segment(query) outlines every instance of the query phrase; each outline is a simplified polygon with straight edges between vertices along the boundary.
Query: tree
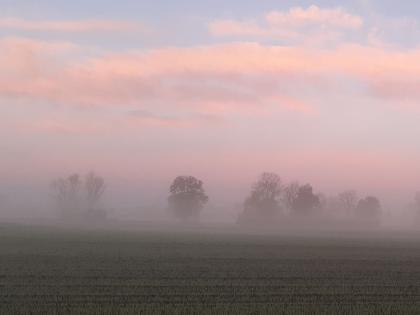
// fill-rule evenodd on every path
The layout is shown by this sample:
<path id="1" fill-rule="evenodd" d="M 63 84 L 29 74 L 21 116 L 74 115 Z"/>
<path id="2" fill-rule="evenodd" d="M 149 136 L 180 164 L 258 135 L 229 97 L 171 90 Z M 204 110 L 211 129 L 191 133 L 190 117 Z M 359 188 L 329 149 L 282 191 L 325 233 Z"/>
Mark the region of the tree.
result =
<path id="1" fill-rule="evenodd" d="M 79 174 L 73 174 L 65 178 L 60 178 L 52 182 L 51 187 L 53 193 L 53 197 L 62 216 L 67 217 L 72 216 L 76 214 L 80 211 L 80 192 L 82 184 Z"/>
<path id="2" fill-rule="evenodd" d="M 78 221 L 87 220 L 85 219 L 92 220 L 104 219 L 106 217 L 106 213 L 103 209 L 98 209 L 98 203 L 105 190 L 105 180 L 92 172 L 85 176 L 84 181 L 82 179 L 78 174 L 73 174 L 66 178 L 60 178 L 52 182 L 51 187 L 53 193 L 53 197 L 56 203 L 61 215 L 65 219 L 70 219 Z"/>
<path id="3" fill-rule="evenodd" d="M 168 198 L 169 207 L 178 219 L 197 219 L 201 210 L 208 201 L 208 198 L 203 187 L 203 182 L 192 176 L 177 176 L 170 187 L 170 195 Z"/>
<path id="4" fill-rule="evenodd" d="M 338 195 L 338 199 L 340 203 L 341 208 L 345 211 L 348 217 L 349 216 L 353 213 L 357 206 L 358 200 L 357 193 L 352 190 L 348 190 L 343 192 Z"/>
<path id="5" fill-rule="evenodd" d="M 93 209 L 96 205 L 103 194 L 106 188 L 104 179 L 101 177 L 92 172 L 91 172 L 86 176 L 85 181 L 86 196 L 88 207 L 89 209 Z"/>
<path id="6" fill-rule="evenodd" d="M 316 195 L 319 201 L 319 209 L 322 209 L 323 211 L 327 210 L 328 206 L 329 199 L 328 198 L 324 193 L 319 193 Z"/>
<path id="7" fill-rule="evenodd" d="M 86 175 L 85 180 L 85 194 L 86 201 L 85 218 L 90 221 L 101 221 L 105 219 L 107 215 L 106 211 L 98 207 L 98 203 L 100 199 L 104 193 L 106 188 L 105 180 L 101 177 L 92 172 L 91 172 Z"/>
<path id="8" fill-rule="evenodd" d="M 297 199 L 300 186 L 298 182 L 293 182 L 291 183 L 285 187 L 283 194 L 283 201 L 287 208 L 291 211 L 293 210 L 293 206 Z"/>
<path id="9" fill-rule="evenodd" d="M 313 193 L 313 189 L 311 185 L 307 184 L 300 187 L 298 191 L 297 196 L 292 205 L 292 210 L 293 208 L 294 213 L 299 214 L 304 214 L 304 215 L 313 213 L 313 211 L 320 208 L 321 204 L 318 196 Z"/>
<path id="10" fill-rule="evenodd" d="M 365 198 L 360 200 L 356 208 L 356 212 L 357 216 L 359 219 L 368 220 L 369 222 L 376 223 L 380 220 L 379 219 L 381 212 L 381 206 L 380 202 L 376 197 L 372 196 L 368 196 Z"/>
<path id="11" fill-rule="evenodd" d="M 262 219 L 271 219 L 281 212 L 281 208 L 280 201 L 281 203 L 282 186 L 280 177 L 276 174 L 266 172 L 261 174 L 259 178 L 252 186 L 251 193 L 244 203 L 244 211 L 240 218 L 240 221 L 252 221 Z"/>

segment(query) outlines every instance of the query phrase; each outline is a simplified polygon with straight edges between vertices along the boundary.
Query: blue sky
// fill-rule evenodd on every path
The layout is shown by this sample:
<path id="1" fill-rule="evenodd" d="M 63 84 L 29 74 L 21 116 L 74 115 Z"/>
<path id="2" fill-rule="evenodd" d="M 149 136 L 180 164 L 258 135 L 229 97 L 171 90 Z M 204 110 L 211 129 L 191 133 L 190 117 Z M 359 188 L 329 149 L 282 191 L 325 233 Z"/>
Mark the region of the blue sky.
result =
<path id="1" fill-rule="evenodd" d="M 401 1 L 381 0 L 331 1 L 296 1 L 264 0 L 260 1 L 242 0 L 222 1 L 224 0 L 200 1 L 183 0 L 173 1 L 111 1 L 107 0 L 101 1 L 53 1 L 49 0 L 31 1 L 9 1 L 1 0 L 0 5 L 2 16 L 14 16 L 31 19 L 61 19 L 65 20 L 82 19 L 110 19 L 139 21 L 152 30 L 159 30 L 159 36 L 151 38 L 109 38 L 105 41 L 101 35 L 96 39 L 88 38 L 95 43 L 117 49 L 121 47 L 130 48 L 142 46 L 148 46 L 152 47 L 170 45 L 187 46 L 202 43 L 215 42 L 214 38 L 209 35 L 206 28 L 206 23 L 216 19 L 251 19 L 273 10 L 286 10 L 292 7 L 308 7 L 315 4 L 321 7 L 341 7 L 351 13 L 359 15 L 371 20 L 394 18 L 408 18 L 417 19 L 420 14 L 420 3 L 413 1 Z M 45 37 L 42 33 L 32 32 L 30 36 Z M 14 34 L 25 34 L 24 32 L 14 31 Z M 84 40 L 73 36 L 73 40 Z M 405 34 L 400 34 L 404 41 Z M 8 34 L 8 30 L 1 32 Z"/>
<path id="2" fill-rule="evenodd" d="M 49 17 L 54 18 L 86 18 L 91 16 L 121 18 L 148 19 L 154 22 L 158 19 L 165 18 L 183 20 L 200 16 L 206 18 L 233 16 L 243 17 L 250 16 L 269 10 L 285 9 L 294 6 L 308 6 L 315 3 L 320 6 L 329 7 L 335 7 L 340 6 L 361 14 L 369 14 L 369 10 L 387 16 L 408 16 L 417 17 L 420 13 L 420 3 L 413 1 L 404 1 L 380 0 L 332 1 L 298 1 L 264 0 L 259 1 L 251 0 L 237 0 L 225 1 L 221 0 L 203 1 L 180 0 L 174 1 L 132 1 L 126 0 L 118 1 L 103 0 L 91 1 L 69 1 L 59 0 L 55 1 L 49 0 L 27 1 L 1 0 L 0 4 L 5 15 L 18 15 L 26 17 L 41 18 Z"/>

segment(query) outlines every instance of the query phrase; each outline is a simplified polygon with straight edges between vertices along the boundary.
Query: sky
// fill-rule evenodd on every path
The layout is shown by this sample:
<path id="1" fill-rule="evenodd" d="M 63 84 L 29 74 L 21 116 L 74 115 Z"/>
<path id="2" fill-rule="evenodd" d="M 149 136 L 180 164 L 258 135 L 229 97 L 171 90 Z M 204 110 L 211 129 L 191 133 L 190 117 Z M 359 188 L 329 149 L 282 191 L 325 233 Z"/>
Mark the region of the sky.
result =
<path id="1" fill-rule="evenodd" d="M 107 1 L 0 0 L 0 188 L 5 192 L 27 196 L 46 192 L 52 179 L 75 172 L 84 173 L 93 170 L 108 179 L 108 193 L 116 199 L 154 205 L 165 199 L 170 182 L 176 175 L 193 175 L 203 180 L 215 207 L 240 202 L 259 173 L 266 171 L 276 172 L 287 182 L 294 180 L 311 183 L 316 191 L 334 194 L 347 189 L 357 189 L 360 195 L 373 194 L 390 203 L 408 201 L 420 187 L 420 123 L 420 46 L 420 3 L 416 1 L 365 0 L 355 1 L 311 1 L 251 0 Z"/>

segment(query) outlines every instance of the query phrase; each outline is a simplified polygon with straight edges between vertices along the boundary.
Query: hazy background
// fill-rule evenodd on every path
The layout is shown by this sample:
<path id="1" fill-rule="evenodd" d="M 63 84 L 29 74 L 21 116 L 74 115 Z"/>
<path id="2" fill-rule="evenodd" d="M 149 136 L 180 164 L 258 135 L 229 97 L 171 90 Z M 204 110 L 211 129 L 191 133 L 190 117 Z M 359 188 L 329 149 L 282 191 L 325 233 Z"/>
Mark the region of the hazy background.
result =
<path id="1" fill-rule="evenodd" d="M 176 175 L 193 175 L 202 180 L 210 200 L 202 214 L 202 220 L 234 222 L 251 184 L 262 171 L 275 171 L 286 182 L 294 180 L 311 183 L 315 191 L 331 195 L 347 189 L 357 189 L 360 195 L 373 194 L 380 198 L 386 212 L 403 215 L 405 206 L 420 188 L 419 103 L 420 64 L 419 31 L 420 4 L 413 1 L 360 1 L 175 1 L 36 1 L 0 1 L 0 199 L 1 217 L 47 217 L 51 215 L 50 181 L 74 172 L 84 173 L 93 170 L 106 179 L 107 189 L 104 199 L 114 218 L 164 219 L 169 185 Z"/>

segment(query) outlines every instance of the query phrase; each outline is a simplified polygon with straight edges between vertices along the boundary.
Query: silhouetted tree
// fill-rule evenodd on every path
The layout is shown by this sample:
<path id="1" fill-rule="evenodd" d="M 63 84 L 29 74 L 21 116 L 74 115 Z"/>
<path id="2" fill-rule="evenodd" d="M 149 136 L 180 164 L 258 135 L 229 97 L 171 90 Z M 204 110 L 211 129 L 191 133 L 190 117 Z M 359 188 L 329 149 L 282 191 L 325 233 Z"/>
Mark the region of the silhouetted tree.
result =
<path id="1" fill-rule="evenodd" d="M 378 223 L 380 218 L 382 208 L 380 202 L 376 197 L 372 196 L 368 196 L 365 198 L 360 200 L 358 203 L 356 210 L 356 214 L 357 218 L 367 221 L 371 223 Z"/>
<path id="2" fill-rule="evenodd" d="M 288 210 L 291 211 L 293 210 L 293 205 L 295 204 L 297 197 L 298 199 L 298 194 L 300 186 L 298 182 L 293 182 L 291 183 L 285 187 L 283 194 L 283 201 Z"/>
<path id="3" fill-rule="evenodd" d="M 60 178 L 52 182 L 51 186 L 54 198 L 61 215 L 63 218 L 81 221 L 86 219 L 96 221 L 100 219 L 104 219 L 107 216 L 105 211 L 97 207 L 98 202 L 105 190 L 105 182 L 103 178 L 91 172 L 84 178 L 84 182 L 78 174 L 74 174 L 66 178 Z"/>
<path id="4" fill-rule="evenodd" d="M 322 211 L 327 210 L 328 206 L 328 197 L 323 193 L 318 193 L 316 196 L 318 197 L 319 203 L 319 209 L 324 210 Z"/>
<path id="5" fill-rule="evenodd" d="M 340 207 L 345 211 L 346 215 L 351 216 L 349 215 L 353 214 L 357 206 L 358 200 L 357 193 L 352 190 L 348 190 L 343 192 L 338 195 L 338 199 L 340 203 Z"/>
<path id="6" fill-rule="evenodd" d="M 197 219 L 199 214 L 201 210 L 208 201 L 208 197 L 205 193 L 203 186 L 203 182 L 192 176 L 177 176 L 170 187 L 170 196 L 168 197 L 168 201 L 169 207 L 178 218 L 186 220 L 187 219 Z"/>
<path id="7" fill-rule="evenodd" d="M 101 176 L 99 176 L 92 172 L 91 172 L 86 175 L 85 180 L 86 199 L 86 203 L 87 207 L 85 215 L 88 220 L 97 221 L 105 219 L 107 214 L 105 210 L 98 208 L 98 203 L 100 199 L 104 193 L 106 188 L 105 181 Z"/>
<path id="8" fill-rule="evenodd" d="M 252 189 L 249 197 L 244 201 L 244 210 L 239 219 L 239 223 L 247 222 L 251 223 L 252 221 L 259 220 L 271 219 L 281 212 L 281 203 L 282 186 L 280 177 L 276 174 L 266 172 L 261 175 L 257 181 L 252 185 Z"/>
<path id="9" fill-rule="evenodd" d="M 318 196 L 313 193 L 313 189 L 311 185 L 307 184 L 300 187 L 297 194 L 297 197 L 293 203 L 292 208 L 295 214 L 312 214 L 316 210 L 320 208 L 321 204 Z"/>
<path id="10" fill-rule="evenodd" d="M 65 217 L 77 216 L 80 211 L 80 195 L 82 184 L 79 174 L 73 174 L 65 178 L 60 178 L 53 181 L 51 185 L 53 196 L 61 215 Z"/>
<path id="11" fill-rule="evenodd" d="M 86 177 L 85 179 L 86 197 L 88 205 L 90 209 L 94 208 L 103 194 L 105 190 L 105 182 L 103 178 L 99 176 L 92 172 L 90 172 Z"/>

